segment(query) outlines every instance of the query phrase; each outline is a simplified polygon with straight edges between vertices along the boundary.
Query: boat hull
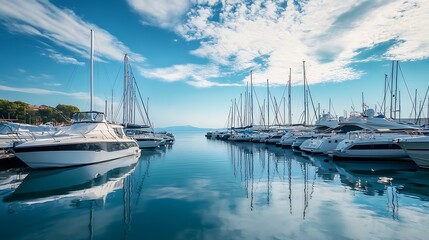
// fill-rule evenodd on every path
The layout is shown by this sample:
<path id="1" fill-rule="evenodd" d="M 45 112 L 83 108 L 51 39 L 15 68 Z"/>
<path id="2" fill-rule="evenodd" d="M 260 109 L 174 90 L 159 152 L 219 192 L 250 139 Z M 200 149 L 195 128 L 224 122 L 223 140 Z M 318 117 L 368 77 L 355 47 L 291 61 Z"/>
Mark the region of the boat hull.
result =
<path id="1" fill-rule="evenodd" d="M 112 143 L 116 146 L 125 146 L 118 149 L 113 148 L 105 149 L 79 149 L 82 145 L 74 144 L 53 146 L 40 148 L 36 146 L 16 148 L 14 149 L 15 155 L 18 158 L 30 167 L 35 169 L 46 168 L 55 168 L 76 166 L 92 164 L 108 161 L 128 156 L 134 155 L 139 153 L 139 149 L 136 143 L 133 140 L 132 142 Z M 96 144 L 105 145 L 109 146 L 109 143 L 104 142 L 100 143 L 95 143 L 89 146 L 96 146 Z"/>
<path id="2" fill-rule="evenodd" d="M 424 137 L 426 138 L 412 138 L 405 140 L 399 140 L 398 143 L 407 153 L 412 160 L 420 167 L 425 168 L 429 168 L 429 137 Z"/>

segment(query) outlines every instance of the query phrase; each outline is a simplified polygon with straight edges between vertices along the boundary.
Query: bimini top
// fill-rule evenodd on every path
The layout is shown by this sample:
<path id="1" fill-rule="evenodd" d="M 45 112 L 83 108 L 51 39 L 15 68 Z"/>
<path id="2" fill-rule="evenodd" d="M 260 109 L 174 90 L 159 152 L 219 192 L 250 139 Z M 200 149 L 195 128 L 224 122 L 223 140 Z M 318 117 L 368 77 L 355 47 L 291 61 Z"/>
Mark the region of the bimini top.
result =
<path id="1" fill-rule="evenodd" d="M 80 123 L 98 123 L 107 122 L 106 120 L 103 112 L 91 111 L 87 111 L 89 112 L 77 112 L 73 114 L 72 122 L 73 124 Z"/>

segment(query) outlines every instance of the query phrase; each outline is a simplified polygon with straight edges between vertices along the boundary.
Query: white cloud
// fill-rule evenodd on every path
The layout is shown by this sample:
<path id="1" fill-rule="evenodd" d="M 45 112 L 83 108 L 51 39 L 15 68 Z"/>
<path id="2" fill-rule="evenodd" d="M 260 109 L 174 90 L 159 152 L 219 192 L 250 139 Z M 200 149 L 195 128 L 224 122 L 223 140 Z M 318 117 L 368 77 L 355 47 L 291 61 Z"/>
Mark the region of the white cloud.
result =
<path id="1" fill-rule="evenodd" d="M 188 41 L 194 40 L 201 41 L 201 45 L 190 53 L 208 59 L 221 66 L 229 68 L 233 71 L 247 71 L 254 68 L 254 82 L 262 84 L 268 79 L 273 83 L 284 84 L 288 76 L 289 68 L 293 69 L 292 78 L 294 83 L 302 83 L 302 61 L 306 61 L 307 77 L 310 83 L 316 83 L 330 81 L 341 81 L 359 78 L 363 73 L 353 68 L 352 64 L 356 62 L 368 61 L 368 59 L 383 60 L 389 59 L 412 60 L 427 58 L 429 54 L 429 19 L 426 14 L 429 10 L 429 2 L 424 0 L 404 1 L 400 0 L 390 1 L 381 0 L 371 1 L 338 0 L 334 1 L 314 0 L 297 3 L 289 0 L 286 5 L 279 1 L 267 1 L 257 0 L 252 3 L 237 1 L 222 1 L 222 8 L 205 5 L 199 5 L 189 11 L 186 23 L 174 29 Z M 359 55 L 365 48 L 369 51 L 376 46 L 390 41 L 395 45 L 388 46 L 387 51 L 375 58 L 371 54 L 365 59 L 359 59 Z M 219 20 L 214 21 L 212 16 L 218 16 Z"/>
<path id="2" fill-rule="evenodd" d="M 179 23 L 184 14 L 187 12 L 190 6 L 191 2 L 190 0 L 177 0 L 173 3 L 168 0 L 159 0 L 155 1 L 151 0 L 128 0 L 128 4 L 142 17 L 142 22 L 145 24 L 154 24 L 158 25 L 162 27 L 171 27 Z"/>
<path id="3" fill-rule="evenodd" d="M 113 35 L 93 24 L 84 21 L 73 13 L 71 10 L 58 8 L 49 2 L 44 0 L 32 1 L 20 0 L 14 1 L 0 0 L 0 18 L 11 32 L 36 36 L 50 40 L 59 46 L 63 47 L 85 58 L 89 58 L 90 36 L 90 29 L 95 30 L 95 35 L 94 39 L 95 45 L 95 54 L 99 60 L 106 59 L 121 61 L 125 53 L 128 53 L 136 62 L 140 62 L 144 60 L 143 56 L 133 52 Z M 70 59 L 62 59 L 62 61 L 73 61 Z"/>
<path id="4" fill-rule="evenodd" d="M 3 85 L 0 85 L 0 91 L 5 91 L 23 93 L 29 94 L 44 95 L 60 95 L 62 96 L 71 97 L 78 100 L 88 101 L 89 103 L 89 94 L 85 92 L 67 92 L 55 91 L 37 88 L 21 88 L 11 87 Z M 95 96 L 94 95 L 93 100 L 94 106 L 99 109 L 104 109 L 105 101 L 105 100 Z"/>
<path id="5" fill-rule="evenodd" d="M 81 62 L 74 58 L 73 57 L 65 56 L 52 49 L 47 49 L 47 53 L 41 55 L 46 55 L 54 60 L 59 63 L 67 64 L 71 64 L 83 66 L 86 63 L 82 62 Z"/>
<path id="6" fill-rule="evenodd" d="M 127 0 L 130 7 L 141 16 L 141 20 L 143 24 L 154 25 L 159 26 L 165 28 L 170 28 L 174 27 L 182 22 L 185 15 L 191 7 L 196 4 L 200 4 L 212 6 L 218 2 L 215 0 L 175 0 L 174 3 L 169 0 Z"/>
<path id="7" fill-rule="evenodd" d="M 43 83 L 43 85 L 47 86 L 58 87 L 63 85 L 60 83 Z"/>
<path id="8" fill-rule="evenodd" d="M 141 75 L 145 77 L 155 79 L 159 79 L 163 81 L 170 82 L 183 81 L 190 85 L 197 87 L 225 86 L 234 86 L 238 84 L 219 83 L 207 80 L 210 79 L 217 78 L 221 76 L 218 66 L 214 65 L 206 65 L 188 64 L 183 65 L 175 65 L 170 67 L 162 68 L 150 69 L 146 69 L 140 68 L 139 70 Z"/>

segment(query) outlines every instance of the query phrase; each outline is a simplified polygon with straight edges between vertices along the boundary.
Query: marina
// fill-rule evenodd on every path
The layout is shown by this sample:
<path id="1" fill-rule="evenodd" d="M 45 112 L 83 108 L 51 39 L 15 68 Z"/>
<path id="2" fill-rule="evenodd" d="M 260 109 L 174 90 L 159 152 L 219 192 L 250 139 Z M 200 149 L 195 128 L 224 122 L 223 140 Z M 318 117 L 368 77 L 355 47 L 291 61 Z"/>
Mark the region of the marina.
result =
<path id="1" fill-rule="evenodd" d="M 429 222 L 429 90 L 428 82 L 429 50 L 429 0 L 402 1 L 278 0 L 197 1 L 193 0 L 167 1 L 134 0 L 120 1 L 54 1 L 48 0 L 16 1 L 0 0 L 0 26 L 2 61 L 0 68 L 0 240 L 159 239 L 177 240 L 252 239 L 427 239 Z"/>
<path id="2" fill-rule="evenodd" d="M 204 132 L 175 132 L 176 141 L 173 145 L 152 150 L 142 150 L 140 157 L 130 157 L 87 166 L 42 170 L 34 170 L 23 165 L 10 168 L 2 168 L 0 172 L 0 230 L 3 239 L 55 239 L 62 238 L 85 239 L 107 238 L 148 239 L 364 239 L 426 239 L 429 209 L 429 171 L 419 168 L 413 162 L 381 161 L 345 161 L 337 162 L 326 156 L 311 155 L 270 144 L 245 142 L 231 142 L 204 138 Z"/>

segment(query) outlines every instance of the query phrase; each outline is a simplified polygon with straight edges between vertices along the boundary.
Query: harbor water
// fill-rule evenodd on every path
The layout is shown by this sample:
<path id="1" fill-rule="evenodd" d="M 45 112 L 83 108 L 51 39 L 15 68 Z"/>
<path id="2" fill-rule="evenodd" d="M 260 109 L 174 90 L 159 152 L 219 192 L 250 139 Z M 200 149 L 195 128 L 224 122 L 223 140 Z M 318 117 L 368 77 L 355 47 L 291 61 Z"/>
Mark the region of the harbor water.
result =
<path id="1" fill-rule="evenodd" d="M 418 168 L 412 162 L 374 161 L 352 161 L 334 162 L 329 157 L 306 155 L 300 152 L 259 143 L 237 143 L 206 139 L 203 132 L 176 132 L 174 145 L 154 150 L 143 150 L 139 158 L 130 157 L 88 166 L 48 170 L 33 170 L 24 166 L 8 167 L 0 166 L 0 239 L 241 239 L 427 239 L 429 222 L 429 172 Z"/>

